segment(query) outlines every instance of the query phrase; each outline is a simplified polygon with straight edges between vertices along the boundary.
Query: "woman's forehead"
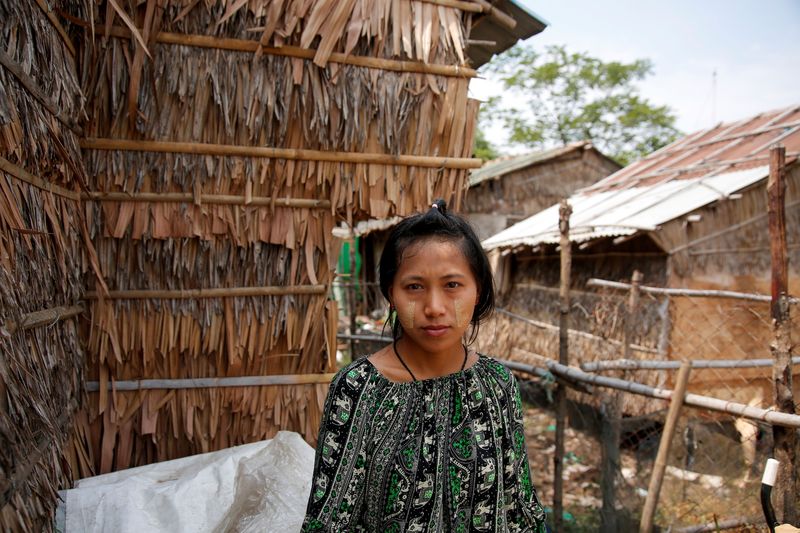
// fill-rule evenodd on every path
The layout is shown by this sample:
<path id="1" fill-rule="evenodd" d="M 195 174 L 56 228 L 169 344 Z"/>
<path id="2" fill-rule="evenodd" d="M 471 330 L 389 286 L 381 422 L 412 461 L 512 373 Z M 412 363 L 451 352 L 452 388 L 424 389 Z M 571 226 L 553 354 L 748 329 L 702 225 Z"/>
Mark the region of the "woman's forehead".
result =
<path id="1" fill-rule="evenodd" d="M 470 265 L 460 246 L 452 240 L 432 239 L 428 239 L 410 245 L 404 252 L 399 265 L 398 274 L 409 275 L 414 271 L 423 271 L 440 274 L 444 272 L 462 273 L 466 271 L 471 273 Z"/>

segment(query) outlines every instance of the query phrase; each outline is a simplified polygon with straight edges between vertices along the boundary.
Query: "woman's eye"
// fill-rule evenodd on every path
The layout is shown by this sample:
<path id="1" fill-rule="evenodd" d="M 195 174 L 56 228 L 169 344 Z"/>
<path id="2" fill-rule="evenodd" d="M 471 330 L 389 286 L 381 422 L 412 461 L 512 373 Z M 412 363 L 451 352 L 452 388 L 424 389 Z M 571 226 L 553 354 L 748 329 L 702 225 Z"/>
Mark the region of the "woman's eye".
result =
<path id="1" fill-rule="evenodd" d="M 457 288 L 461 286 L 460 282 L 452 281 L 450 282 L 448 282 L 446 286 L 448 288 Z"/>
<path id="2" fill-rule="evenodd" d="M 413 283 L 415 284 L 409 284 L 407 287 L 408 290 L 418 290 L 422 288 L 421 284 Z"/>

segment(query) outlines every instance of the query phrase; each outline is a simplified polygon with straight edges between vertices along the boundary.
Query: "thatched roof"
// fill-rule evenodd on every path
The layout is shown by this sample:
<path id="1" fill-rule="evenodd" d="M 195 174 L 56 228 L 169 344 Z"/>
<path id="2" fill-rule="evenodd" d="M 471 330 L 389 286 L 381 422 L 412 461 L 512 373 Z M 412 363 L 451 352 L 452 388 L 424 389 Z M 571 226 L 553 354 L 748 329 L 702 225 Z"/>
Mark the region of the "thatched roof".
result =
<path id="1" fill-rule="evenodd" d="M 56 502 L 56 490 L 69 482 L 70 473 L 63 457 L 72 417 L 80 401 L 84 372 L 84 356 L 75 319 L 84 290 L 82 271 L 92 255 L 79 201 L 79 188 L 86 179 L 73 118 L 81 117 L 83 100 L 68 39 L 48 18 L 48 14 L 33 2 L 1 2 L 0 7 L 0 355 L 0 530 L 40 531 L 49 529 Z"/>

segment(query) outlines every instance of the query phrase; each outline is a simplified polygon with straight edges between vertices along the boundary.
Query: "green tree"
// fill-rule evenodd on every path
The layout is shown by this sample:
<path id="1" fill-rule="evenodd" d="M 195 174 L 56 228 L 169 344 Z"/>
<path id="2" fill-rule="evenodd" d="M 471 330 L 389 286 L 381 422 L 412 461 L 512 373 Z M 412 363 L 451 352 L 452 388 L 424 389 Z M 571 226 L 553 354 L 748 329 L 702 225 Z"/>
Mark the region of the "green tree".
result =
<path id="1" fill-rule="evenodd" d="M 584 53 L 569 53 L 564 46 L 549 46 L 541 53 L 523 45 L 517 45 L 485 66 L 483 75 L 502 82 L 507 92 L 502 96 L 491 98 L 482 108 L 482 123 L 502 121 L 509 133 L 509 142 L 535 148 L 562 145 L 587 139 L 609 156 L 626 164 L 673 141 L 679 133 L 675 126 L 675 117 L 668 107 L 655 105 L 639 95 L 635 84 L 653 72 L 649 60 L 637 60 L 631 63 L 605 62 Z"/>
<path id="2" fill-rule="evenodd" d="M 498 158 L 500 154 L 497 149 L 486 137 L 480 125 L 476 130 L 473 145 L 473 157 L 482 159 L 484 162 Z"/>

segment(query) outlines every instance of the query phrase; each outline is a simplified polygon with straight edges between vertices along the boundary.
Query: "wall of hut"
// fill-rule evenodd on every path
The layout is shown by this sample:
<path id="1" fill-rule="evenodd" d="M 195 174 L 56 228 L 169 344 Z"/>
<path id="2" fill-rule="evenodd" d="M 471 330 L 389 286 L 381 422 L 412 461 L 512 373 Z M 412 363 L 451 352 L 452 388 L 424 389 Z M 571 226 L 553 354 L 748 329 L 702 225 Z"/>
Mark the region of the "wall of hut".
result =
<path id="1" fill-rule="evenodd" d="M 88 238 L 80 204 L 80 191 L 86 178 L 78 144 L 80 131 L 73 121 L 83 113 L 83 100 L 75 67 L 74 49 L 69 37 L 35 1 L 0 2 L 0 531 L 48 531 L 57 501 L 56 491 L 69 482 L 70 473 L 64 454 L 74 412 L 81 403 L 85 353 L 80 342 L 76 318 L 84 292 L 83 271 L 91 254 L 83 251 Z M 64 8 L 67 2 L 51 2 L 54 8 Z"/>
<path id="2" fill-rule="evenodd" d="M 771 294 L 771 259 L 767 208 L 766 179 L 731 198 L 702 208 L 664 225 L 659 234 L 663 246 L 675 251 L 671 254 L 668 285 L 672 287 L 725 290 L 749 293 Z M 672 328 L 670 342 L 672 359 L 726 359 L 769 358 L 772 332 L 769 304 L 749 301 L 735 301 L 710 298 L 672 298 L 670 305 Z M 771 403 L 774 394 L 770 368 L 737 369 L 735 379 L 748 381 L 746 387 L 738 380 L 734 388 L 723 373 L 711 371 L 693 371 L 692 389 L 706 394 L 748 402 L 754 398 L 762 398 L 765 405 Z M 800 295 L 800 166 L 796 163 L 789 167 L 786 177 L 786 221 L 789 274 L 789 294 Z M 689 222 L 690 215 L 700 216 L 700 220 Z"/>
<path id="3" fill-rule="evenodd" d="M 467 195 L 463 213 L 475 229 L 479 237 L 483 240 L 536 213 L 557 203 L 562 199 L 568 197 L 578 189 L 592 184 L 618 170 L 621 167 L 594 149 L 581 147 L 557 158 L 532 165 L 496 178 L 486 180 L 470 188 Z"/>
<path id="4" fill-rule="evenodd" d="M 80 476 L 124 468 L 268 438 L 280 429 L 297 430 L 314 445 L 329 373 L 335 371 L 336 307 L 327 299 L 340 245 L 330 234 L 335 222 L 407 214 L 441 196 L 459 206 L 465 189 L 477 103 L 466 98 L 470 74 L 462 55 L 471 16 L 455 9 L 409 0 L 382 3 L 369 12 L 353 1 L 251 2 L 145 2 L 127 14 L 142 38 L 133 37 L 116 5 L 101 2 L 92 18 L 104 26 L 92 29 L 85 17 L 79 65 L 90 116 L 82 144 L 88 175 L 87 223 L 109 293 L 87 276 L 89 308 L 83 334 L 87 349 L 87 381 L 96 387 L 76 424 L 75 467 Z M 232 378 L 269 375 L 288 376 L 291 385 L 121 390 L 118 384 L 146 379 Z"/>

